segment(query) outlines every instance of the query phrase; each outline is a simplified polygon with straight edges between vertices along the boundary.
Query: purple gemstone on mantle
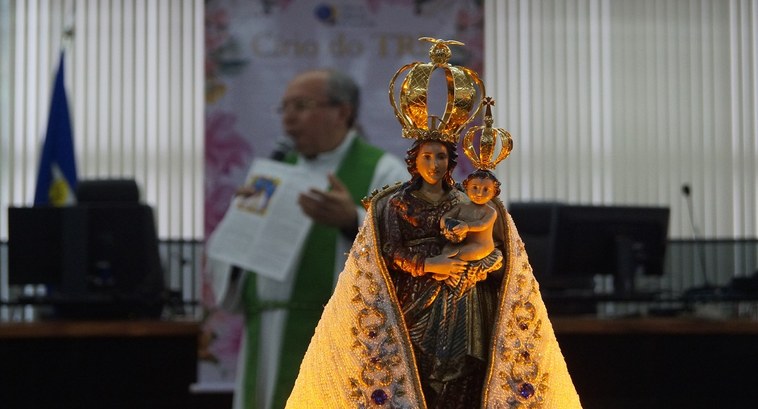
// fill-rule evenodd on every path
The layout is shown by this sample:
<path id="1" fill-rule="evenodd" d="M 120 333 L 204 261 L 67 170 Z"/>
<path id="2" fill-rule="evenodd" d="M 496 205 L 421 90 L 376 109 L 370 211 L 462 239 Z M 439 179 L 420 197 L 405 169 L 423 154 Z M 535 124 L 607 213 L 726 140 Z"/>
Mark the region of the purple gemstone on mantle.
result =
<path id="1" fill-rule="evenodd" d="M 518 392 L 521 397 L 527 399 L 533 396 L 535 392 L 534 386 L 530 384 L 525 382 L 520 385 L 518 389 Z"/>
<path id="2" fill-rule="evenodd" d="M 377 405 L 382 405 L 387 401 L 388 397 L 385 391 L 381 389 L 377 389 L 372 393 L 371 398 Z"/>
<path id="3" fill-rule="evenodd" d="M 375 331 L 372 330 L 368 332 L 368 336 L 371 338 L 374 338 L 378 335 L 376 331 Z"/>

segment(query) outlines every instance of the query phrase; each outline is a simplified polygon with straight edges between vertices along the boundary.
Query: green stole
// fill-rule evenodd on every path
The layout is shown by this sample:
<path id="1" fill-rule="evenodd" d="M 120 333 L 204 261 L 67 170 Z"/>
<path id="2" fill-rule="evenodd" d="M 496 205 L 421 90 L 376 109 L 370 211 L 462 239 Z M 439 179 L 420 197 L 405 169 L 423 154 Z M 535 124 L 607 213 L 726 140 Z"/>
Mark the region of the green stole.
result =
<path id="1" fill-rule="evenodd" d="M 279 371 L 274 393 L 273 404 L 274 409 L 284 408 L 298 374 L 300 364 L 326 304 L 332 294 L 335 265 L 336 239 L 340 233 L 336 228 L 314 223 L 306 239 L 289 301 L 264 301 L 258 300 L 255 274 L 247 274 L 243 297 L 245 307 L 247 338 L 247 359 L 245 363 L 243 390 L 245 394 L 243 400 L 245 408 L 254 408 L 258 392 L 257 387 L 258 357 L 260 345 L 261 312 L 274 309 L 286 309 L 290 311 L 286 321 L 283 335 L 279 366 Z M 336 175 L 346 186 L 356 205 L 360 205 L 363 197 L 367 194 L 377 163 L 383 154 L 381 150 L 368 144 L 359 136 L 354 139 L 337 170 Z M 283 162 L 294 164 L 297 160 L 296 154 L 289 154 Z"/>

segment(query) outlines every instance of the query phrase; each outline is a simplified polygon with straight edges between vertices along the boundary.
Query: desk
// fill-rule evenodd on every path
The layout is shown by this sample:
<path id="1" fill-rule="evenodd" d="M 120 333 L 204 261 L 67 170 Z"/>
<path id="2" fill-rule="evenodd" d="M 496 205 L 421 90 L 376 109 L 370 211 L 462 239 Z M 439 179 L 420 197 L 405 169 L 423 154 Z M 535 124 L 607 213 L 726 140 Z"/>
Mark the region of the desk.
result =
<path id="1" fill-rule="evenodd" d="M 755 408 L 758 401 L 758 322 L 745 320 L 711 320 L 681 317 L 663 318 L 628 318 L 606 319 L 575 317 L 556 317 L 551 320 L 571 374 L 585 409 L 614 409 L 731 408 Z"/>
<path id="2" fill-rule="evenodd" d="M 563 317 L 550 318 L 555 332 L 565 335 L 609 335 L 616 334 L 681 335 L 753 335 L 758 337 L 758 321 L 744 319 L 721 320 L 690 317 L 640 318 L 608 318 L 604 319 L 592 317 Z"/>
<path id="3" fill-rule="evenodd" d="M 196 381 L 199 324 L 195 322 L 135 321 L 121 321 L 0 323 L 0 407 L 9 408 L 188 408 L 190 402 L 189 385 Z"/>

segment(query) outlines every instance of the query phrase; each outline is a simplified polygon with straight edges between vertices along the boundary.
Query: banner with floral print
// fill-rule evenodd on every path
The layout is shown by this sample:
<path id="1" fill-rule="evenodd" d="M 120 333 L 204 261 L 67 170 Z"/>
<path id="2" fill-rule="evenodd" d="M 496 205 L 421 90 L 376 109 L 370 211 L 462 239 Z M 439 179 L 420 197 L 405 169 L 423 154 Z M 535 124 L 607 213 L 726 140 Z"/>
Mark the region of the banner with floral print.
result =
<path id="1" fill-rule="evenodd" d="M 346 0 L 338 1 L 286 0 L 207 0 L 205 15 L 205 131 L 205 238 L 209 236 L 224 214 L 237 187 L 242 184 L 253 157 L 269 155 L 284 137 L 275 108 L 290 78 L 308 68 L 335 67 L 351 75 L 361 84 L 361 107 L 358 122 L 363 133 L 369 141 L 403 158 L 410 142 L 401 138 L 400 127 L 389 104 L 388 89 L 391 78 L 400 67 L 415 61 L 427 62 L 430 43 L 417 40 L 423 36 L 462 41 L 466 46 L 454 47 L 452 64 L 468 66 L 483 75 L 483 0 Z M 203 304 L 205 315 L 200 355 L 199 384 L 232 386 L 234 379 L 243 326 L 241 316 L 218 309 L 210 287 L 210 280 L 203 277 Z M 459 174 L 465 174 L 467 162 L 459 161 Z"/>

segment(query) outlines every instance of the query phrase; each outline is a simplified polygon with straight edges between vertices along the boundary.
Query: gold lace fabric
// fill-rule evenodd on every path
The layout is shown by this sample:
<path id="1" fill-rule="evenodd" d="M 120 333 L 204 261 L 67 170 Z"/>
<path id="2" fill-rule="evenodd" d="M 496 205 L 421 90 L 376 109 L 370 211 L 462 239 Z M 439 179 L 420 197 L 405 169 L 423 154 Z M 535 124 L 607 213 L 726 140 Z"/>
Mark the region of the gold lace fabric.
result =
<path id="1" fill-rule="evenodd" d="M 333 295 L 327 305 L 302 363 L 299 376 L 287 405 L 288 408 L 426 408 L 410 336 L 387 268 L 381 254 L 377 216 L 384 208 L 388 196 L 396 187 L 373 198 L 366 220 L 354 243 Z M 557 342 L 526 253 L 515 226 L 503 207 L 499 204 L 500 230 L 505 263 L 490 346 L 481 403 L 483 408 L 581 408 L 580 402 Z"/>

